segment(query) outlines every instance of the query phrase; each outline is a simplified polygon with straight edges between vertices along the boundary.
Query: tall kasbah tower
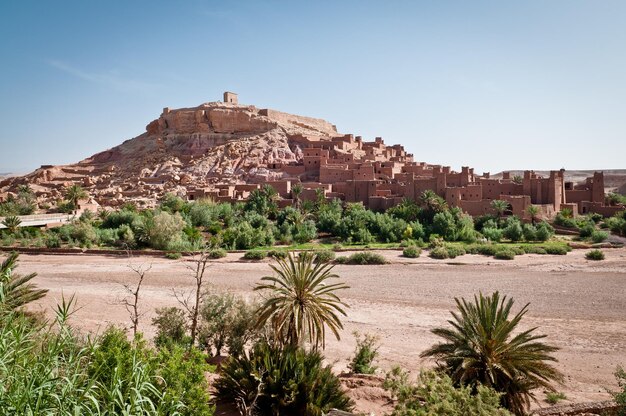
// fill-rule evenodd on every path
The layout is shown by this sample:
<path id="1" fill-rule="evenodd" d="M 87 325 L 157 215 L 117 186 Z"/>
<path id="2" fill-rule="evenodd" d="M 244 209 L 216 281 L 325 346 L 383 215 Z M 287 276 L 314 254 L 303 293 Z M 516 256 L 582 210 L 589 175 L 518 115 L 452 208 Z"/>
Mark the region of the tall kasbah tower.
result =
<path id="1" fill-rule="evenodd" d="M 603 172 L 594 172 L 592 186 L 592 202 L 597 202 L 604 203 L 605 199 L 604 186 L 604 177 Z"/>
<path id="2" fill-rule="evenodd" d="M 561 202 L 559 203 L 563 204 L 567 203 L 566 199 L 565 184 L 565 169 L 561 168 L 558 174 L 561 183 L 560 190 L 561 196 L 560 200 Z"/>

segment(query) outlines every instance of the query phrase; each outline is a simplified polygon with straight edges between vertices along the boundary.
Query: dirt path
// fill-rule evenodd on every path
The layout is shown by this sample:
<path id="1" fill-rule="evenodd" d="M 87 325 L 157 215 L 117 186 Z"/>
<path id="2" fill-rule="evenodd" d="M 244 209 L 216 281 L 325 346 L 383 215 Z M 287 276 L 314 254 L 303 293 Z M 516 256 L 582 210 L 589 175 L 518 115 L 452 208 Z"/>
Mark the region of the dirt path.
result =
<path id="1" fill-rule="evenodd" d="M 429 332 L 434 326 L 444 325 L 454 304 L 454 297 L 470 297 L 481 291 L 488 293 L 497 290 L 514 298 L 518 308 L 530 301 L 530 311 L 523 322 L 525 327 L 538 326 L 541 332 L 549 335 L 548 342 L 560 347 L 558 367 L 566 374 L 567 380 L 561 389 L 572 402 L 607 399 L 606 387 L 615 387 L 613 372 L 617 364 L 626 365 L 626 249 L 605 250 L 608 259 L 599 263 L 584 260 L 584 250 L 576 250 L 565 256 L 520 255 L 513 261 L 500 261 L 482 256 L 465 255 L 447 263 L 427 258 L 404 259 L 395 251 L 380 252 L 393 263 L 380 266 L 338 266 L 334 269 L 351 286 L 341 297 L 350 305 L 341 342 L 331 340 L 324 353 L 339 371 L 344 370 L 354 349 L 353 331 L 377 333 L 381 338 L 379 367 L 384 371 L 396 363 L 414 371 L 433 364 L 420 358 L 418 354 L 438 340 Z M 103 256 L 83 256 L 21 255 L 20 273 L 38 272 L 37 284 L 50 290 L 50 294 L 35 307 L 48 310 L 61 296 L 75 293 L 81 308 L 74 317 L 74 323 L 81 328 L 96 331 L 110 324 L 128 324 L 127 312 L 116 301 L 123 293 L 121 284 L 134 277 L 127 266 L 128 259 Z M 145 284 L 141 306 L 146 313 L 140 328 L 150 336 L 153 332 L 150 323 L 155 308 L 175 304 L 171 289 L 190 290 L 192 282 L 184 260 L 136 258 L 133 263 L 153 264 Z M 258 263 L 241 262 L 237 253 L 211 265 L 210 276 L 213 290 L 234 292 L 252 298 L 252 290 L 259 277 L 270 273 L 268 262 Z M 380 411 L 380 405 L 364 402 L 360 404 L 360 411 Z"/>

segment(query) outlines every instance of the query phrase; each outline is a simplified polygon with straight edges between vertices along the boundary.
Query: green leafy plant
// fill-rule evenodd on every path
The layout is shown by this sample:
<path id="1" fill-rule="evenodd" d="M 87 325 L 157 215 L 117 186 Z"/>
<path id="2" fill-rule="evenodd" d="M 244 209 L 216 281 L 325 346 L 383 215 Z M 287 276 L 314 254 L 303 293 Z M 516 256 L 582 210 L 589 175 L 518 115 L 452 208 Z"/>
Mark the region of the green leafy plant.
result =
<path id="1" fill-rule="evenodd" d="M 504 249 L 497 251 L 494 256 L 496 259 L 505 260 L 513 260 L 515 257 L 515 253 L 513 250 L 507 249 Z"/>
<path id="2" fill-rule="evenodd" d="M 432 248 L 429 253 L 429 257 L 436 259 L 446 259 L 450 257 L 450 255 L 447 248 L 443 246 L 439 246 L 439 247 Z"/>
<path id="3" fill-rule="evenodd" d="M 618 366 L 614 374 L 615 375 L 619 390 L 611 393 L 615 401 L 619 407 L 618 412 L 619 416 L 626 416 L 626 371 L 620 366 Z"/>
<path id="4" fill-rule="evenodd" d="M 335 259 L 335 255 L 334 251 L 330 250 L 316 250 L 315 252 L 314 250 L 315 260 L 313 261 L 320 263 L 327 263 L 331 262 Z"/>
<path id="5" fill-rule="evenodd" d="M 243 258 L 247 260 L 259 261 L 267 257 L 268 253 L 267 251 L 259 250 L 249 250 L 244 254 Z"/>
<path id="6" fill-rule="evenodd" d="M 380 265 L 388 263 L 386 259 L 380 254 L 367 251 L 355 253 L 347 257 L 341 264 L 364 265 Z"/>
<path id="7" fill-rule="evenodd" d="M 152 325 L 156 327 L 156 335 L 154 343 L 158 346 L 164 346 L 172 343 L 177 344 L 184 344 L 188 343 L 186 335 L 186 321 L 185 310 L 175 307 L 156 308 L 156 316 L 152 320 Z"/>
<path id="8" fill-rule="evenodd" d="M 176 260 L 181 258 L 182 256 L 183 255 L 179 252 L 170 252 L 165 254 L 165 257 L 172 260 Z"/>
<path id="9" fill-rule="evenodd" d="M 396 402 L 392 416 L 464 416 L 468 415 L 479 416 L 507 416 L 511 415 L 507 410 L 502 408 L 500 404 L 502 394 L 484 385 L 478 385 L 474 388 L 462 385 L 458 387 L 449 376 L 432 371 L 422 372 L 416 382 L 409 381 L 408 373 L 396 366 L 386 376 L 383 387 L 391 392 Z"/>
<path id="10" fill-rule="evenodd" d="M 47 289 L 40 289 L 30 281 L 38 275 L 35 272 L 27 275 L 20 275 L 15 273 L 18 263 L 18 253 L 12 252 L 0 265 L 0 301 L 4 308 L 13 310 L 44 297 L 48 291 Z"/>
<path id="11" fill-rule="evenodd" d="M 420 356 L 434 358 L 455 383 L 476 387 L 481 384 L 492 388 L 502 394 L 502 404 L 516 414 L 523 415 L 533 395 L 532 389 L 542 387 L 550 391 L 554 390 L 550 382 L 562 380 L 562 375 L 550 362 L 557 361 L 551 354 L 559 349 L 539 341 L 546 335 L 535 335 L 535 328 L 519 332 L 515 330 L 528 309 L 528 304 L 512 317 L 510 315 L 514 300 L 502 297 L 496 292 L 490 296 L 476 295 L 473 302 L 455 298 L 458 312 L 452 312 L 453 319 L 449 320 L 449 328 L 436 328 L 431 331 L 444 340 L 423 352 Z"/>
<path id="12" fill-rule="evenodd" d="M 275 274 L 263 277 L 254 289 L 256 291 L 264 291 L 266 296 L 257 314 L 257 329 L 269 324 L 273 332 L 275 340 L 282 345 L 301 346 L 308 340 L 315 348 L 325 346 L 325 330 L 326 326 L 340 340 L 339 332 L 343 327 L 339 315 L 346 315 L 344 308 L 348 306 L 338 298 L 336 291 L 349 288 L 343 282 L 331 283 L 331 280 L 340 278 L 332 272 L 333 266 L 327 263 L 314 263 L 314 254 L 305 252 L 296 257 L 290 253 L 287 259 L 278 259 L 278 265 L 270 265 Z"/>
<path id="13" fill-rule="evenodd" d="M 605 258 L 605 253 L 600 250 L 591 250 L 585 254 L 585 258 L 589 260 L 597 260 L 595 261 L 604 260 Z"/>
<path id="14" fill-rule="evenodd" d="M 354 374 L 374 374 L 377 368 L 372 364 L 378 355 L 380 337 L 370 334 L 366 334 L 362 336 L 356 330 L 353 334 L 355 338 L 356 342 L 355 354 L 348 367 Z"/>
<path id="15" fill-rule="evenodd" d="M 421 249 L 415 246 L 410 246 L 403 249 L 403 256 L 409 258 L 415 258 L 419 257 L 421 253 Z"/>
<path id="16" fill-rule="evenodd" d="M 331 409 L 352 410 L 353 404 L 345 393 L 338 378 L 333 374 L 330 366 L 323 366 L 321 353 L 314 351 L 307 351 L 291 346 L 283 348 L 273 347 L 265 343 L 259 343 L 254 346 L 250 352 L 237 357 L 231 357 L 223 364 L 219 378 L 214 385 L 218 399 L 236 404 L 242 414 L 251 414 L 272 416 L 278 414 L 312 416 L 321 416 Z"/>

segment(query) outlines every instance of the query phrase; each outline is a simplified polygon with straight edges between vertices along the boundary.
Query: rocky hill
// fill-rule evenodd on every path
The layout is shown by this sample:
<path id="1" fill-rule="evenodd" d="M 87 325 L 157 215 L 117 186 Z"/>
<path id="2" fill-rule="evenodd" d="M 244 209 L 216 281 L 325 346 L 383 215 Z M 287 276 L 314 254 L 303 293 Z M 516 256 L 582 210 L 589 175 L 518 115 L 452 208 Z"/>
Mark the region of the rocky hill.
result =
<path id="1" fill-rule="evenodd" d="M 61 198 L 65 187 L 73 183 L 80 183 L 100 205 L 116 206 L 130 199 L 148 206 L 169 191 L 184 195 L 188 186 L 201 187 L 217 183 L 256 183 L 283 178 L 284 172 L 267 170 L 268 164 L 288 165 L 302 162 L 302 150 L 292 138 L 298 136 L 314 136 L 324 140 L 339 136 L 335 126 L 323 120 L 289 114 L 277 111 L 223 102 L 210 102 L 191 108 L 171 109 L 165 108 L 161 116 L 147 125 L 146 132 L 115 147 L 92 156 L 75 164 L 57 166 L 45 165 L 28 175 L 0 180 L 0 193 L 15 192 L 19 184 L 29 184 L 35 192 L 40 202 L 52 203 Z"/>

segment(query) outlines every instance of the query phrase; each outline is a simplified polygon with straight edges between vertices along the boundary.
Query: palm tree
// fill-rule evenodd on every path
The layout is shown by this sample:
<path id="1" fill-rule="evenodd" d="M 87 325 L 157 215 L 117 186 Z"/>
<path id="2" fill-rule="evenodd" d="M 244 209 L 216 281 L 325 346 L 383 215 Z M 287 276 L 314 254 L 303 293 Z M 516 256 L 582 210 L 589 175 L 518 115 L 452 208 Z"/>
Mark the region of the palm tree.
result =
<path id="1" fill-rule="evenodd" d="M 34 273 L 24 276 L 18 275 L 13 273 L 17 266 L 18 254 L 14 251 L 4 260 L 0 266 L 0 304 L 9 310 L 13 310 L 19 307 L 44 297 L 48 291 L 47 289 L 39 289 L 33 284 L 29 282 L 38 274 Z"/>
<path id="2" fill-rule="evenodd" d="M 289 253 L 288 258 L 278 260 L 278 266 L 270 265 L 277 275 L 262 277 L 262 281 L 268 283 L 259 283 L 253 290 L 268 290 L 270 294 L 259 309 L 256 327 L 260 328 L 269 322 L 279 344 L 301 347 L 308 338 L 315 349 L 325 346 L 325 327 L 327 326 L 339 341 L 339 330 L 344 328 L 338 314 L 346 315 L 344 308 L 348 306 L 334 293 L 338 290 L 349 288 L 343 283 L 327 283 L 331 279 L 338 278 L 337 274 L 331 273 L 333 266 L 328 263 L 314 263 L 315 256 L 311 253 L 302 253 L 297 257 Z"/>
<path id="3" fill-rule="evenodd" d="M 473 303 L 455 298 L 459 313 L 451 312 L 453 319 L 448 321 L 452 328 L 435 328 L 431 332 L 443 338 L 445 342 L 437 344 L 422 353 L 421 357 L 433 357 L 456 384 L 476 387 L 481 384 L 490 387 L 503 394 L 502 404 L 517 415 L 522 415 L 534 396 L 531 390 L 540 387 L 552 390 L 551 381 L 561 382 L 563 375 L 549 363 L 558 361 L 550 354 L 559 349 L 538 341 L 546 335 L 534 335 L 536 327 L 513 335 L 520 321 L 527 311 L 528 303 L 513 318 L 508 319 L 513 302 L 512 298 L 506 301 L 506 296 L 501 298 L 497 291 L 493 295 L 474 297 Z"/>
<path id="4" fill-rule="evenodd" d="M 74 184 L 67 188 L 65 197 L 68 202 L 72 205 L 75 211 L 78 209 L 78 201 L 88 197 L 88 193 L 78 184 Z"/>
<path id="5" fill-rule="evenodd" d="M 531 217 L 531 221 L 534 226 L 538 217 L 539 209 L 537 206 L 533 205 L 529 205 L 526 210 L 527 214 Z"/>
<path id="6" fill-rule="evenodd" d="M 5 218 L 2 222 L 2 223 L 7 229 L 11 234 L 15 234 L 15 233 L 21 224 L 22 223 L 21 219 L 17 216 L 12 215 L 14 216 L 9 216 Z"/>
<path id="7" fill-rule="evenodd" d="M 303 188 L 301 184 L 298 183 L 291 187 L 291 192 L 295 207 L 299 209 L 300 201 L 300 196 L 303 190 Z"/>
<path id="8" fill-rule="evenodd" d="M 440 212 L 444 210 L 446 206 L 445 200 L 438 195 L 432 190 L 425 190 L 420 196 L 420 205 L 426 209 L 435 213 Z"/>
<path id="9" fill-rule="evenodd" d="M 501 219 L 505 212 L 508 208 L 510 204 L 506 201 L 502 200 L 493 200 L 491 203 L 491 207 L 493 208 L 496 213 L 498 220 Z"/>

